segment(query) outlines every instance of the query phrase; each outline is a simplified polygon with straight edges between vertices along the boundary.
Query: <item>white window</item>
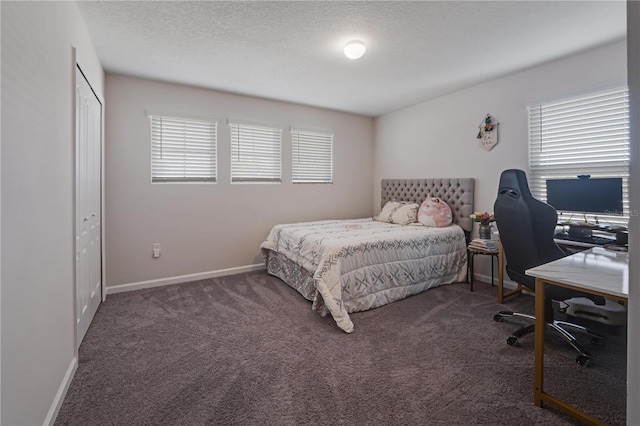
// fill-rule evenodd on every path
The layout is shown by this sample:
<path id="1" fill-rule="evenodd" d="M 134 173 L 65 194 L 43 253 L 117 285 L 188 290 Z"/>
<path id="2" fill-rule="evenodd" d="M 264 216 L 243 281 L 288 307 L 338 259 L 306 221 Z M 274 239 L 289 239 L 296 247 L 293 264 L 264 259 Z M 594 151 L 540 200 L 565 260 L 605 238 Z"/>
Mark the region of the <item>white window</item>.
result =
<path id="1" fill-rule="evenodd" d="M 152 182 L 216 182 L 216 156 L 217 122 L 211 121 L 154 115 L 150 115 L 151 123 L 151 166 Z"/>
<path id="2" fill-rule="evenodd" d="M 546 202 L 546 179 L 575 178 L 579 175 L 589 175 L 593 177 L 613 177 L 622 178 L 623 186 L 623 216 L 598 215 L 599 220 L 614 225 L 626 225 L 629 217 L 628 189 L 630 152 L 629 147 L 629 115 L 628 88 L 615 89 L 528 107 L 529 119 L 529 179 L 533 196 Z M 563 214 L 560 219 L 569 220 L 570 214 Z"/>
<path id="3" fill-rule="evenodd" d="M 333 134 L 311 132 L 291 129 L 292 149 L 292 177 L 293 183 L 332 183 L 332 154 Z"/>
<path id="4" fill-rule="evenodd" d="M 281 129 L 262 126 L 236 123 L 230 122 L 231 136 L 231 182 L 268 182 L 281 183 Z"/>

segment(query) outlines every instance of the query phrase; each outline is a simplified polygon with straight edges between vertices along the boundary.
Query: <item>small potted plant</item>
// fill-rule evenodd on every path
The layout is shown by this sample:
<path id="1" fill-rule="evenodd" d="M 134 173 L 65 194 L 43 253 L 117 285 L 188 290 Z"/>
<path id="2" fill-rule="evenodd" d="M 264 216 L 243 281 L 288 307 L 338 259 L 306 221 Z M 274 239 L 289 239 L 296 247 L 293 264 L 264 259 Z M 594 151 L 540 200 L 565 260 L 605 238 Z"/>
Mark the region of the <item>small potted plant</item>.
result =
<path id="1" fill-rule="evenodd" d="M 479 238 L 484 239 L 491 239 L 491 223 L 495 221 L 495 217 L 494 214 L 486 212 L 475 212 L 469 216 L 475 221 L 479 223 Z"/>

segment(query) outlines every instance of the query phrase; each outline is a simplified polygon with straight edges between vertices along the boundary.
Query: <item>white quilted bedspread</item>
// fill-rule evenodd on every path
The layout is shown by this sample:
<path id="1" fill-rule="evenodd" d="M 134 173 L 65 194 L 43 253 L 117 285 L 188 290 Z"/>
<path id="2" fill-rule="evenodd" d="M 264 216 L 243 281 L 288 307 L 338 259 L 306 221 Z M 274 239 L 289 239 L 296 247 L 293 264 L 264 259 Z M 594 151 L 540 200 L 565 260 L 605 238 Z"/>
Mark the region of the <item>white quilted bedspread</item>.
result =
<path id="1" fill-rule="evenodd" d="M 379 222 L 367 219 L 323 221 L 276 225 L 261 246 L 262 249 L 278 252 L 310 271 L 315 271 L 313 275 L 317 292 L 339 327 L 349 334 L 354 327 L 348 313 L 378 307 L 437 286 L 465 280 L 467 263 L 465 238 L 463 230 L 457 225 L 441 228 L 432 228 L 419 225 L 398 225 Z"/>

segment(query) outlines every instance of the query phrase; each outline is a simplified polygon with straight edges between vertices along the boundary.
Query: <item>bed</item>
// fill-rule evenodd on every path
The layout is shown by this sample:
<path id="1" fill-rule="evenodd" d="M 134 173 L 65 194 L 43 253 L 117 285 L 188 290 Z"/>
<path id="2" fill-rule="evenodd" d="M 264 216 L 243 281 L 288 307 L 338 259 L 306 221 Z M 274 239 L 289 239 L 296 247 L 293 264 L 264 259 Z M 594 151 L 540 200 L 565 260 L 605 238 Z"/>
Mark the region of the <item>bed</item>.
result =
<path id="1" fill-rule="evenodd" d="M 472 227 L 474 180 L 470 178 L 448 178 L 443 179 L 384 179 L 381 183 L 381 207 L 389 201 L 401 201 L 421 204 L 428 196 L 437 197 L 446 202 L 451 208 L 453 223 L 445 227 L 427 227 L 420 224 L 397 225 L 367 218 L 348 220 L 329 220 L 275 225 L 261 246 L 268 273 L 277 277 L 296 290 L 306 299 L 313 302 L 312 308 L 323 316 L 330 314 L 341 329 L 350 334 L 355 329 L 349 314 L 378 307 L 438 286 L 467 280 L 467 256 L 466 247 Z"/>

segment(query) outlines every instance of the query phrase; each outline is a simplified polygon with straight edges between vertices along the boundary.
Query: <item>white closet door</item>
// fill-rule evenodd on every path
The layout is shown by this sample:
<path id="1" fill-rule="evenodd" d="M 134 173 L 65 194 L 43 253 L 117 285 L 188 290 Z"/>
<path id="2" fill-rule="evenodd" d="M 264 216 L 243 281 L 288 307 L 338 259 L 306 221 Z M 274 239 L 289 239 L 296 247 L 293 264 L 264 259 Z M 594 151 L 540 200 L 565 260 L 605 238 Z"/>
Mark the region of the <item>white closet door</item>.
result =
<path id="1" fill-rule="evenodd" d="M 76 342 L 79 347 L 96 312 L 101 300 L 101 278 L 102 274 L 101 249 L 101 146 L 102 124 L 101 105 L 81 71 L 77 68 L 76 73 L 76 175 L 75 179 L 76 227 L 76 311 L 77 329 Z"/>

